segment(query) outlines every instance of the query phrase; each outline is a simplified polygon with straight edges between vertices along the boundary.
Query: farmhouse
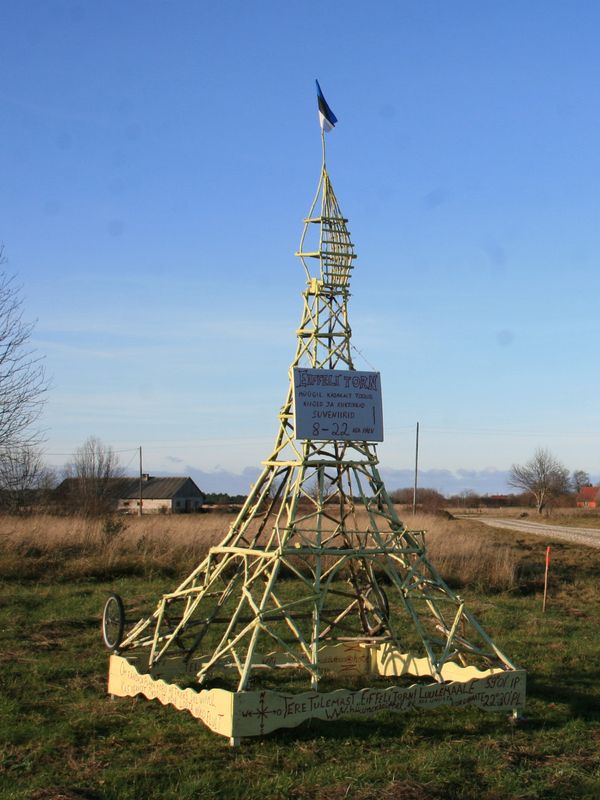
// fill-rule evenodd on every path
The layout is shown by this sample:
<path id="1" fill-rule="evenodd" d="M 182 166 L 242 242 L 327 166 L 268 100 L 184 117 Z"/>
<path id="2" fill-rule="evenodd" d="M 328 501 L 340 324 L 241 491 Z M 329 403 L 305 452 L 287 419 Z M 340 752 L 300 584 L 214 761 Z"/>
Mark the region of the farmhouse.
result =
<path id="1" fill-rule="evenodd" d="M 69 478 L 64 480 L 55 491 L 56 498 L 60 501 L 67 501 L 71 507 L 84 509 L 111 510 L 125 513 L 138 514 L 140 509 L 140 493 L 143 513 L 188 513 L 198 511 L 204 503 L 206 497 L 190 477 L 154 477 L 144 473 L 140 478 L 113 478 L 102 480 Z"/>
<path id="2" fill-rule="evenodd" d="M 577 508 L 584 508 L 595 509 L 600 507 L 600 486 L 587 486 L 581 488 L 576 498 Z"/>
<path id="3" fill-rule="evenodd" d="M 140 502 L 140 485 L 142 498 L 142 509 L 144 513 L 187 513 L 197 511 L 201 508 L 205 500 L 205 496 L 190 477 L 177 477 L 159 478 L 144 474 L 140 483 L 140 478 L 121 479 L 119 489 L 117 511 L 132 513 L 138 513 Z"/>

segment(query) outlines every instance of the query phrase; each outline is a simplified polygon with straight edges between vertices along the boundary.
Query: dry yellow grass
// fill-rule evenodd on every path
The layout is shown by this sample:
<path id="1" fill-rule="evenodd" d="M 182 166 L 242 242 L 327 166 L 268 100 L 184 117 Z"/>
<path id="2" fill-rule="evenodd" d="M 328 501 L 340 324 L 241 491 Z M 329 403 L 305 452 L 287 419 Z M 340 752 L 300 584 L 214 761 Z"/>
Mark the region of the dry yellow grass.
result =
<path id="1" fill-rule="evenodd" d="M 27 517 L 0 516 L 0 576 L 13 579 L 109 577 L 121 574 L 149 575 L 156 572 L 183 578 L 207 553 L 209 548 L 221 541 L 234 519 L 233 515 L 221 513 L 202 515 L 126 517 L 97 519 L 43 515 Z M 407 527 L 416 530 L 427 529 L 426 542 L 430 558 L 448 582 L 455 586 L 476 585 L 493 590 L 511 589 L 517 584 L 518 554 L 485 531 L 467 521 L 451 520 L 424 514 L 406 518 Z M 359 515 L 357 523 L 366 525 L 366 516 Z"/>
<path id="2" fill-rule="evenodd" d="M 498 591 L 514 589 L 518 583 L 520 554 L 517 549 L 510 546 L 504 538 L 495 535 L 476 521 L 459 520 L 424 514 L 410 515 L 404 517 L 405 525 L 411 529 L 422 529 L 426 531 L 425 540 L 429 560 L 433 563 L 448 583 L 454 586 L 475 586 L 485 590 Z"/>
<path id="3" fill-rule="evenodd" d="M 201 560 L 212 544 L 220 540 L 233 517 L 226 515 L 171 516 L 121 517 L 101 519 L 81 517 L 58 517 L 47 515 L 37 515 L 29 517 L 0 516 L 0 574 L 13 578 L 28 578 L 48 576 L 76 577 L 109 576 L 113 574 L 147 574 L 154 571 L 177 572 Z"/>

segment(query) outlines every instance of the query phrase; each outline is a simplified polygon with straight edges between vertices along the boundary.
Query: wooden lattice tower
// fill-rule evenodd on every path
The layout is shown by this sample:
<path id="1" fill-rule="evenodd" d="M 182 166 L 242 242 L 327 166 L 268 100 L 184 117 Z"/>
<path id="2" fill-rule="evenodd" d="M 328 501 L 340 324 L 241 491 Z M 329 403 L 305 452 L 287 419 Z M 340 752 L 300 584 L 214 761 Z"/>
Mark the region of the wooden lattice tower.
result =
<path id="1" fill-rule="evenodd" d="M 312 697 L 339 697 L 335 690 L 323 696 L 323 685 L 344 688 L 355 698 L 343 710 L 356 710 L 357 680 L 377 680 L 395 678 L 394 697 L 412 690 L 407 708 L 452 701 L 470 691 L 473 703 L 486 707 L 484 696 L 499 697 L 498 689 L 509 688 L 493 707 L 519 709 L 524 702 L 524 673 L 516 670 L 428 560 L 422 531 L 409 531 L 401 521 L 380 477 L 375 443 L 348 439 L 295 439 L 294 369 L 354 371 L 348 310 L 350 276 L 355 259 L 354 248 L 327 171 L 323 137 L 323 161 L 317 192 L 304 226 L 298 255 L 307 275 L 296 352 L 289 371 L 289 389 L 281 411 L 275 445 L 238 516 L 223 539 L 175 590 L 162 596 L 154 613 L 136 624 L 119 640 L 111 662 L 110 691 L 116 694 L 143 693 L 191 710 L 212 728 L 233 740 L 320 715 L 321 705 L 312 701 L 295 715 L 275 711 L 276 698 L 286 697 L 280 675 L 291 675 L 294 686 L 313 693 Z M 402 687 L 400 678 L 408 675 L 455 688 L 455 696 L 444 692 L 432 701 L 414 699 L 423 686 Z M 214 718 L 215 703 L 229 709 Z M 182 680 L 194 689 L 181 690 Z M 382 707 L 398 707 L 397 700 Z"/>

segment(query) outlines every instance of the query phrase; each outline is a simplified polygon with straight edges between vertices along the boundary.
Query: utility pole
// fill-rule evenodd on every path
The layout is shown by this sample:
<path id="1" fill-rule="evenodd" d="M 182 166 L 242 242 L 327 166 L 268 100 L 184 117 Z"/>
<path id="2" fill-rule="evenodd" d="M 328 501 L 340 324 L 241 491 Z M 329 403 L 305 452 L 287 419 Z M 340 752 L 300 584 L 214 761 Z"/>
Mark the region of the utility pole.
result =
<path id="1" fill-rule="evenodd" d="M 139 509 L 138 513 L 140 517 L 143 512 L 143 472 L 142 449 L 142 445 L 139 448 Z"/>
<path id="2" fill-rule="evenodd" d="M 418 472 L 418 461 L 419 439 L 419 421 L 416 424 L 416 433 L 415 456 L 414 486 L 413 493 L 413 509 L 412 511 L 414 517 L 416 513 L 417 490 Z"/>

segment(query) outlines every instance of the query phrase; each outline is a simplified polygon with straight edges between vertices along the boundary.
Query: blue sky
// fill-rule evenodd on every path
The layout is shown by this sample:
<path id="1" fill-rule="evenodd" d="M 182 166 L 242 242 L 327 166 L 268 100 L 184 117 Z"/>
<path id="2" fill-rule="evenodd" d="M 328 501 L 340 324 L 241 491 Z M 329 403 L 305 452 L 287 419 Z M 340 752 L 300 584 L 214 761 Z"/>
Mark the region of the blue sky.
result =
<path id="1" fill-rule="evenodd" d="M 91 433 L 113 445 L 127 465 L 141 443 L 149 472 L 193 473 L 206 488 L 243 489 L 273 442 L 301 307 L 303 272 L 293 255 L 318 178 L 321 150 L 313 79 L 317 77 L 340 123 L 328 137 L 328 169 L 358 252 L 350 310 L 355 344 L 382 376 L 386 441 L 378 450 L 391 489 L 410 482 L 416 420 L 420 420 L 423 481 L 439 488 L 503 490 L 506 469 L 529 458 L 537 446 L 546 446 L 569 467 L 600 476 L 600 420 L 597 322 L 600 291 L 600 94 L 599 5 L 592 2 L 377 2 L 176 2 L 48 2 L 5 5 L 0 80 L 0 238 L 24 292 L 26 317 L 37 320 L 34 339 L 53 383 L 43 417 L 49 462 L 60 464 Z"/>

